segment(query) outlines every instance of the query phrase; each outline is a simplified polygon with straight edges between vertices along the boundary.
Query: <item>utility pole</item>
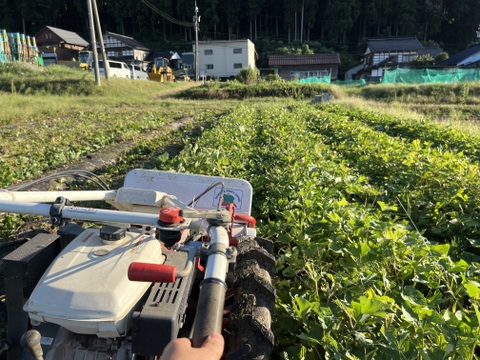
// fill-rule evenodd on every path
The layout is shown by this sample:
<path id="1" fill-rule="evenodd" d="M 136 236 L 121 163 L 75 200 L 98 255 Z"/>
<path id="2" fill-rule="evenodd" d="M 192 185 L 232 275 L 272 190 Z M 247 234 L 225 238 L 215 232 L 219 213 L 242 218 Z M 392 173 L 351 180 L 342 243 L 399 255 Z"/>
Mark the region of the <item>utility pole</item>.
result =
<path id="1" fill-rule="evenodd" d="M 108 82 L 109 79 L 109 63 L 108 63 L 104 45 L 103 36 L 101 28 L 97 6 L 96 0 L 92 0 L 92 3 L 95 17 L 95 21 L 98 34 L 99 38 L 103 62 L 105 74 L 105 77 Z"/>
<path id="2" fill-rule="evenodd" d="M 198 15 L 198 9 L 196 1 L 195 2 L 195 14 L 193 20 L 194 20 L 195 38 L 195 81 L 198 82 L 199 80 L 199 69 L 198 50 L 198 38 L 199 26 L 200 18 Z"/>
<path id="3" fill-rule="evenodd" d="M 94 22 L 93 17 L 92 0 L 87 0 L 87 5 L 89 21 L 90 31 L 91 37 L 92 51 L 94 63 L 95 72 L 95 76 L 96 82 L 98 86 L 102 86 L 101 85 L 98 60 L 97 47 L 95 33 Z"/>

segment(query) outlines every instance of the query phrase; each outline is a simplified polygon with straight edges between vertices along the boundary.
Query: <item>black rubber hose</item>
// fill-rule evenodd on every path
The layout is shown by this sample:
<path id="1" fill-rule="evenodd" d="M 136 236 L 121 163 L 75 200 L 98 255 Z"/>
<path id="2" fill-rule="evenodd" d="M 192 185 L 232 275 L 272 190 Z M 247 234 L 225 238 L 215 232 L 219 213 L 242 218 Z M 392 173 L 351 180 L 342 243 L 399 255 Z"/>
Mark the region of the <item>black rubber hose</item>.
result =
<path id="1" fill-rule="evenodd" d="M 221 333 L 225 299 L 225 295 L 227 288 L 225 282 L 214 278 L 209 278 L 202 281 L 196 312 L 191 340 L 193 347 L 200 347 L 204 342 L 207 337 L 213 333 Z"/>

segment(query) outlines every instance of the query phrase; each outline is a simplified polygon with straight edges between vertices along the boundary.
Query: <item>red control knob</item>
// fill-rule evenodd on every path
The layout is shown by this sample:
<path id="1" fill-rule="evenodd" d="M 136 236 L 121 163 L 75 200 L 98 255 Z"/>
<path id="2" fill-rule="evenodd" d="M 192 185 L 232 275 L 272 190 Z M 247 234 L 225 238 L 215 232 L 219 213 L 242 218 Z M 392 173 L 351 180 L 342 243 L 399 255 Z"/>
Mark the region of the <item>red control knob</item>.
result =
<path id="1" fill-rule="evenodd" d="M 179 223 L 183 221 L 184 219 L 182 216 L 182 211 L 180 208 L 176 207 L 169 207 L 165 208 L 161 208 L 159 218 L 162 222 L 171 224 L 175 223 Z"/>

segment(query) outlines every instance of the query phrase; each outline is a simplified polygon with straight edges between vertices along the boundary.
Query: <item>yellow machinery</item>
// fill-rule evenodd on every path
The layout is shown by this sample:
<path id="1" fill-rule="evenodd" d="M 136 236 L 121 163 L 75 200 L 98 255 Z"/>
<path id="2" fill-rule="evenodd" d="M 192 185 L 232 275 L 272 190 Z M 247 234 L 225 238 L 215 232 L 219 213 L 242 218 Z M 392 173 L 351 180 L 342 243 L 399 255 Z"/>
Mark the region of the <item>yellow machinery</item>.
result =
<path id="1" fill-rule="evenodd" d="M 85 70 L 91 70 L 93 61 L 92 51 L 85 50 L 79 52 L 78 57 L 79 65 L 80 69 Z"/>
<path id="2" fill-rule="evenodd" d="M 176 71 L 174 71 L 175 80 L 178 81 L 183 81 L 187 82 L 191 81 L 191 80 L 188 74 L 188 70 L 184 68 L 181 69 Z"/>
<path id="3" fill-rule="evenodd" d="M 153 63 L 148 66 L 147 71 L 149 79 L 154 81 L 165 82 L 175 81 L 175 77 L 173 74 L 172 70 L 169 66 L 169 61 L 165 58 L 155 58 Z"/>

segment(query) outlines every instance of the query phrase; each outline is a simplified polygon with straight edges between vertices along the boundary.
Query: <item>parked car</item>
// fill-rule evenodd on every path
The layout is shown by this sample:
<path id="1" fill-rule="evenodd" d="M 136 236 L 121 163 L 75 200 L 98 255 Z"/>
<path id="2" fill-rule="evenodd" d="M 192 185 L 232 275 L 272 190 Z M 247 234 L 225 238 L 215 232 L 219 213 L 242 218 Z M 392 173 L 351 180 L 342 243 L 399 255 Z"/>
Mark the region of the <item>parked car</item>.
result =
<path id="1" fill-rule="evenodd" d="M 108 60 L 109 68 L 109 73 L 110 77 L 131 78 L 132 76 L 131 70 L 127 64 L 123 62 Z M 97 63 L 99 63 L 99 71 L 101 76 L 105 76 L 105 71 L 103 61 L 101 60 Z M 93 63 L 92 69 L 93 73 L 95 70 L 94 65 Z"/>
<path id="2" fill-rule="evenodd" d="M 149 78 L 147 72 L 143 70 L 141 66 L 136 64 L 132 64 L 130 65 L 131 71 L 131 77 L 132 79 L 145 80 L 149 80 Z"/>

